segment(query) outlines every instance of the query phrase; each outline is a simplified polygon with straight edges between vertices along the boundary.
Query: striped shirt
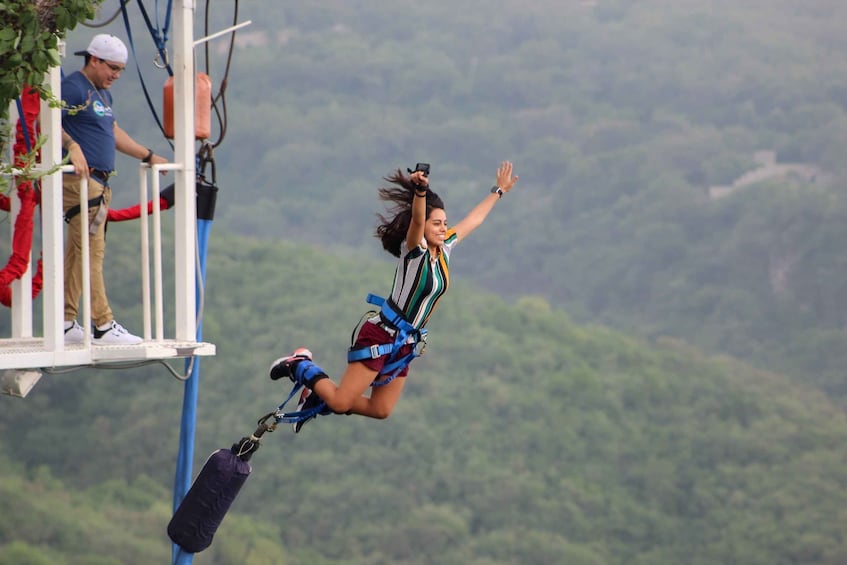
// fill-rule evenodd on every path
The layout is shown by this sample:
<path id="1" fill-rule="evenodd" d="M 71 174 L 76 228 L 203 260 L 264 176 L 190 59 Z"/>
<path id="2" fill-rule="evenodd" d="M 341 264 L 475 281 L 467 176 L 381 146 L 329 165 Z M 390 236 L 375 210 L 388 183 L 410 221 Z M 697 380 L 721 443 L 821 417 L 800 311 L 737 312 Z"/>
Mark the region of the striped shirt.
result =
<path id="1" fill-rule="evenodd" d="M 409 251 L 407 242 L 402 243 L 401 256 L 395 274 L 395 278 L 390 296 L 395 305 L 401 310 L 407 320 L 417 329 L 424 327 L 433 312 L 440 298 L 449 288 L 449 257 L 453 248 L 458 242 L 458 238 L 454 230 L 450 229 L 447 233 L 438 258 L 432 261 L 424 240 Z"/>

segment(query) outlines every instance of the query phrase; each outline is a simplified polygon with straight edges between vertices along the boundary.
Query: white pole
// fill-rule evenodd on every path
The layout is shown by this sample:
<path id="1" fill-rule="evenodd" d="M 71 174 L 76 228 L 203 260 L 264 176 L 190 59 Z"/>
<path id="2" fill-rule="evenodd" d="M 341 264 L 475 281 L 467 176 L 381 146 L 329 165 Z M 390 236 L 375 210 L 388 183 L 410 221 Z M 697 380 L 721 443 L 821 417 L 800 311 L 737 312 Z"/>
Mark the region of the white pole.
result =
<path id="1" fill-rule="evenodd" d="M 193 54 L 193 24 L 194 0 L 181 0 L 173 5 L 174 43 L 174 135 L 175 155 L 174 162 L 182 166 L 175 174 L 175 274 L 176 340 L 194 341 L 196 337 L 195 274 L 196 241 L 195 154 L 194 86 L 195 76 Z"/>
<path id="2" fill-rule="evenodd" d="M 32 255 L 31 250 L 27 259 L 28 267 L 19 279 L 12 281 L 10 286 L 12 294 L 11 312 L 12 316 L 12 338 L 27 338 L 32 336 Z M 10 223 L 10 248 L 13 248 L 16 229 L 16 221 L 21 209 L 20 200 L 17 196 L 17 180 L 13 174 L 10 178 Z M 20 119 L 24 128 L 26 116 L 19 116 L 16 102 L 11 102 L 9 109 L 9 125 L 14 124 Z M 8 154 L 2 157 L 8 157 L 8 163 L 14 163 L 14 151 L 10 136 L 8 145 L 9 149 Z M 36 139 L 32 136 L 31 141 L 34 146 Z"/>
<path id="3" fill-rule="evenodd" d="M 63 219 L 61 171 L 42 178 L 41 208 L 42 212 L 43 262 L 43 310 L 44 346 L 47 351 L 64 351 L 64 322 Z M 61 161 L 61 114 L 59 108 L 51 108 L 47 102 L 41 101 L 40 122 L 46 141 L 41 151 L 42 169 L 48 169 Z M 60 67 L 52 67 L 48 73 L 46 80 L 53 94 L 57 99 L 61 98 Z M 60 41 L 59 46 L 60 54 L 64 56 L 65 43 Z M 87 327 L 88 321 L 82 321 Z"/>
<path id="4" fill-rule="evenodd" d="M 12 293 L 12 336 L 18 338 L 28 338 L 33 336 L 32 320 L 32 309 L 33 305 L 32 294 L 32 254 L 30 249 L 27 259 L 27 268 L 20 278 L 12 281 L 10 285 Z M 22 208 L 20 200 L 17 196 L 17 184 L 16 179 L 12 177 L 9 196 L 10 200 L 11 239 L 14 243 L 17 218 Z M 25 121 L 25 116 L 20 118 Z"/>
<path id="5" fill-rule="evenodd" d="M 152 337 L 151 330 L 150 280 L 149 251 L 149 231 L 147 207 L 146 204 L 148 196 L 147 183 L 147 164 L 139 164 L 139 193 L 141 232 L 142 303 L 143 315 L 143 336 L 145 341 L 149 341 Z"/>
<path id="6" fill-rule="evenodd" d="M 82 261 L 81 266 L 82 278 L 82 326 L 84 330 L 84 343 L 86 347 L 90 347 L 91 331 L 91 292 L 90 269 L 90 229 L 88 200 L 89 188 L 88 177 L 82 176 L 80 184 L 80 209 L 81 255 Z"/>
<path id="7" fill-rule="evenodd" d="M 159 172 L 159 166 L 153 166 L 152 176 L 153 228 L 153 264 L 154 298 L 155 330 L 155 341 L 164 341 L 164 326 L 163 283 L 161 223 Z"/>

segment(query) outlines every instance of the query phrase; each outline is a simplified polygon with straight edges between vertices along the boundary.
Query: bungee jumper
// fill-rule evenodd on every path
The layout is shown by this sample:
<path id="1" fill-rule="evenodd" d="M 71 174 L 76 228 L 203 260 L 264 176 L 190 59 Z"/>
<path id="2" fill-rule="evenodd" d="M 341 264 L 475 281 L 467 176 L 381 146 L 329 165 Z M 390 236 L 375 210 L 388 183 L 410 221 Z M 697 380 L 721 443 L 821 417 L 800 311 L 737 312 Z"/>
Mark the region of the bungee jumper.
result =
<path id="1" fill-rule="evenodd" d="M 271 380 L 289 379 L 295 384 L 278 408 L 258 419 L 256 431 L 233 444 L 212 453 L 177 508 L 167 528 L 170 539 L 185 551 L 196 553 L 208 548 L 222 520 L 252 471 L 249 461 L 259 448 L 263 435 L 276 430 L 280 423 L 292 423 L 298 433 L 304 424 L 317 416 L 335 413 L 354 414 L 381 419 L 389 416 L 403 389 L 411 361 L 422 353 L 426 343 L 426 324 L 449 285 L 449 258 L 454 247 L 481 225 L 500 198 L 511 190 L 518 179 L 510 162 L 504 160 L 497 169 L 496 185 L 456 226 L 448 227 L 444 203 L 428 186 L 429 164 L 420 163 L 406 176 L 399 169 L 385 180 L 393 185 L 379 189 L 379 197 L 390 206 L 391 217 L 379 216 L 381 223 L 375 231 L 385 250 L 399 259 L 391 292 L 386 299 L 370 294 L 367 302 L 380 308 L 367 312 L 354 330 L 353 344 L 348 351 L 348 365 L 339 385 L 335 385 L 321 368 L 313 362 L 311 351 L 300 347 L 291 354 L 274 361 L 270 369 Z M 300 390 L 297 410 L 288 413 L 283 409 Z M 370 397 L 363 395 L 372 386 Z"/>
<path id="2" fill-rule="evenodd" d="M 374 235 L 381 240 L 384 249 L 399 259 L 391 291 L 386 299 L 368 294 L 367 301 L 381 309 L 366 313 L 354 333 L 353 343 L 348 352 L 348 365 L 337 386 L 314 361 L 311 350 L 302 347 L 272 363 L 269 372 L 271 380 L 289 378 L 295 385 L 289 397 L 303 386 L 296 412 L 280 416 L 277 421 L 293 422 L 295 433 L 299 433 L 305 423 L 319 415 L 338 414 L 355 414 L 378 419 L 388 418 L 403 390 L 410 363 L 424 351 L 427 335 L 425 327 L 449 285 L 449 262 L 454 247 L 482 224 L 497 202 L 512 189 L 518 179 L 513 173 L 513 163 L 503 160 L 496 172 L 496 183 L 485 197 L 458 223 L 449 228 L 443 200 L 429 188 L 429 164 L 420 163 L 406 176 L 399 169 L 392 175 L 383 179 L 393 186 L 379 188 L 379 197 L 389 206 L 390 218 L 379 213 L 380 222 Z M 370 395 L 363 394 L 371 387 Z"/>

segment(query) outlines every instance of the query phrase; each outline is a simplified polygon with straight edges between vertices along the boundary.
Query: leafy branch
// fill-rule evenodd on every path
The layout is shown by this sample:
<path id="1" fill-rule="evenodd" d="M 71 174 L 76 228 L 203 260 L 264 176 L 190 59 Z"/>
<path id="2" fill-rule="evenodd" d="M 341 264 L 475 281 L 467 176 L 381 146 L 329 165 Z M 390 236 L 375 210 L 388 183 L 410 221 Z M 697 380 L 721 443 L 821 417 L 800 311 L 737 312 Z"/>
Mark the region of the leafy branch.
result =
<path id="1" fill-rule="evenodd" d="M 61 63 L 58 48 L 59 41 L 80 22 L 94 17 L 96 8 L 103 0 L 3 0 L 0 4 L 0 88 L 0 155 L 4 154 L 12 125 L 9 121 L 9 106 L 20 94 L 27 84 L 37 88 L 42 99 L 56 103 L 50 91 L 41 86 L 49 69 Z M 8 172 L 9 168 L 4 166 L 1 172 Z M 33 161 L 28 155 L 26 161 Z"/>

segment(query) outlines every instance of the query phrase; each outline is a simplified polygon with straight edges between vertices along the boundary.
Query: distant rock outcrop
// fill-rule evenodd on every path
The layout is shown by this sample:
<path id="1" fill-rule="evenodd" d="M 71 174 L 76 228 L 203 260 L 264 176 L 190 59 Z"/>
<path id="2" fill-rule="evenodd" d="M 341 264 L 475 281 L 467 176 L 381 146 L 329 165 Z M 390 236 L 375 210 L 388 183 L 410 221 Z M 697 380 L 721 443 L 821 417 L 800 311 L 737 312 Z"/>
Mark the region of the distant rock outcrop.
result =
<path id="1" fill-rule="evenodd" d="M 818 167 L 800 163 L 777 163 L 776 152 L 763 150 L 754 153 L 754 159 L 758 167 L 740 176 L 730 185 L 716 185 L 708 188 L 708 197 L 715 199 L 729 195 L 736 189 L 773 179 L 793 177 L 807 183 L 815 183 L 819 178 L 821 173 Z"/>

